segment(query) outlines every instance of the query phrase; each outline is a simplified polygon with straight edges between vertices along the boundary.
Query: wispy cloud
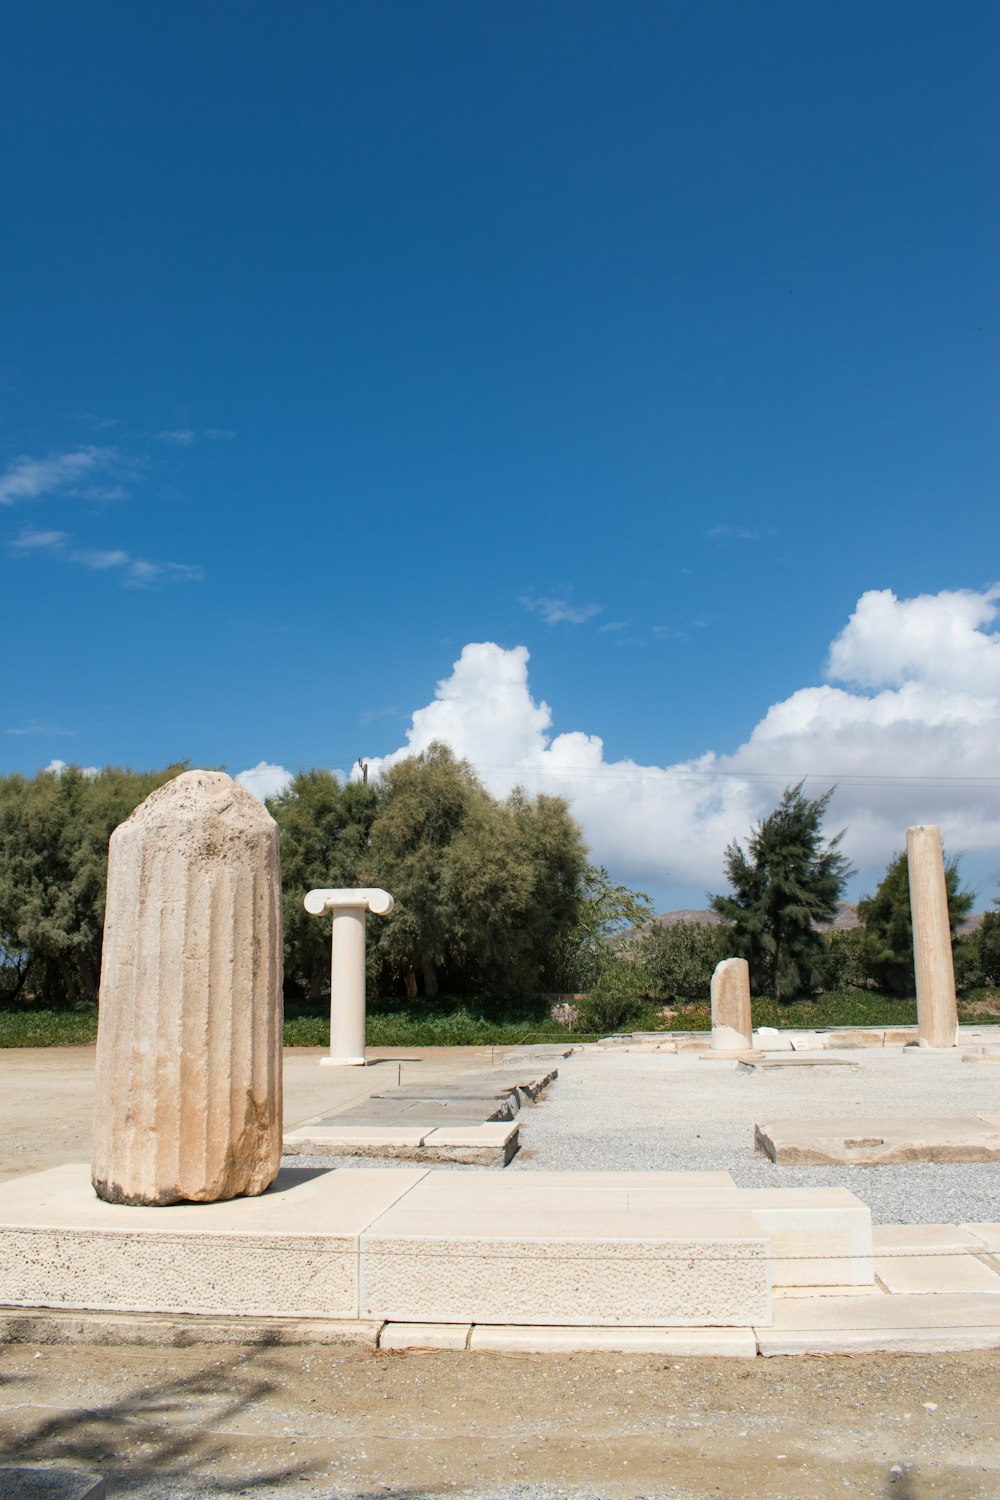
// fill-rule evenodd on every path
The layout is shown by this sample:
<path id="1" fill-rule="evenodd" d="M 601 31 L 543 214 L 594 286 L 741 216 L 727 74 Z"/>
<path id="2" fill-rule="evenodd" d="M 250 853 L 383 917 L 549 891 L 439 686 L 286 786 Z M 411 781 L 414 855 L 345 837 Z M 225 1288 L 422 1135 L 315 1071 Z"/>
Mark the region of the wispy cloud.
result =
<path id="1" fill-rule="evenodd" d="M 629 623 L 628 621 L 617 620 L 606 622 L 599 627 L 599 633 L 617 632 L 627 628 Z"/>
<path id="2" fill-rule="evenodd" d="M 160 442 L 176 446 L 189 446 L 193 444 L 196 436 L 193 430 L 185 428 L 160 430 L 156 435 Z"/>
<path id="3" fill-rule="evenodd" d="M 205 429 L 205 437 L 211 440 L 233 440 L 236 436 L 235 432 L 229 429 L 223 428 L 210 427 Z"/>
<path id="4" fill-rule="evenodd" d="M 198 581 L 206 576 L 201 565 L 152 560 L 135 556 L 123 549 L 73 548 L 70 544 L 72 539 L 68 533 L 54 530 L 46 531 L 25 527 L 9 544 L 10 549 L 17 553 L 38 555 L 48 553 L 94 572 L 118 572 L 125 586 L 141 588 L 157 583 Z"/>
<path id="5" fill-rule="evenodd" d="M 17 736 L 49 736 L 70 737 L 75 735 L 77 731 L 56 726 L 44 725 L 33 722 L 24 726 L 6 728 L 4 732 L 8 735 Z"/>
<path id="6" fill-rule="evenodd" d="M 9 544 L 13 551 L 62 551 L 70 539 L 68 532 L 57 530 L 43 530 L 25 526 L 21 531 Z"/>
<path id="7" fill-rule="evenodd" d="M 573 605 L 568 599 L 545 596 L 520 596 L 519 603 L 529 612 L 539 614 L 546 623 L 552 625 L 561 623 L 584 624 L 602 611 L 604 605 L 593 603 L 582 606 Z"/>
<path id="8" fill-rule="evenodd" d="M 757 540 L 761 537 L 759 531 L 730 524 L 717 524 L 710 528 L 706 534 L 708 538 L 715 540 L 726 540 L 749 541 Z"/>
<path id="9" fill-rule="evenodd" d="M 366 725 L 385 720 L 401 717 L 401 712 L 395 704 L 388 706 L 364 710 L 358 717 L 359 724 Z"/>
<path id="10" fill-rule="evenodd" d="M 69 452 L 40 458 L 23 455 L 14 460 L 0 477 L 0 504 L 9 506 L 22 501 L 36 499 L 44 495 L 66 489 L 87 474 L 112 463 L 118 456 L 116 449 L 89 446 Z"/>

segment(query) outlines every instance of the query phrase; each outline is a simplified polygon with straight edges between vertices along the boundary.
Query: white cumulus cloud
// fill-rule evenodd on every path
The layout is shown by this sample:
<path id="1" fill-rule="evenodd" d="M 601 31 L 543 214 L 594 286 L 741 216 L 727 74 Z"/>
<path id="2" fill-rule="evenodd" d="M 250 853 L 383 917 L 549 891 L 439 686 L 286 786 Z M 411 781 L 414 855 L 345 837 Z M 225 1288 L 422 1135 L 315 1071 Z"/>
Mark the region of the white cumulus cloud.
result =
<path id="1" fill-rule="evenodd" d="M 256 766 L 237 773 L 234 779 L 260 801 L 279 794 L 287 787 L 293 778 L 292 773 L 281 766 L 261 760 Z"/>
<path id="2" fill-rule="evenodd" d="M 887 590 L 867 592 L 830 648 L 826 683 L 801 689 L 768 709 L 743 744 L 730 754 L 709 750 L 691 761 L 662 766 L 607 760 L 601 738 L 578 730 L 553 734 L 553 711 L 529 691 L 527 650 L 484 643 L 468 644 L 430 703 L 414 712 L 404 747 L 369 763 L 374 771 L 441 739 L 471 762 L 493 794 L 504 795 L 515 785 L 566 796 L 596 859 L 630 882 L 722 888 L 724 847 L 774 807 L 783 787 L 804 777 L 813 796 L 837 782 L 827 824 L 829 833 L 847 826 L 844 849 L 861 870 L 879 872 L 914 822 L 940 823 L 949 851 L 988 854 L 1000 868 L 1000 791 L 995 749 L 1000 737 L 1000 638 L 995 629 L 1000 588 L 961 590 L 901 600 Z"/>

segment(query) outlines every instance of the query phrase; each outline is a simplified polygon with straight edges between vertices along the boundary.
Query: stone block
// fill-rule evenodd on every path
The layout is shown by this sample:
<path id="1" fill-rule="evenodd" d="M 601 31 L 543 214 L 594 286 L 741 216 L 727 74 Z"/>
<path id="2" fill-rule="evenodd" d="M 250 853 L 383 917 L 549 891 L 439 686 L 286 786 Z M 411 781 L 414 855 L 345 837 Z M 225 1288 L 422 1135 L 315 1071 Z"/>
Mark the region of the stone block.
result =
<path id="1" fill-rule="evenodd" d="M 468 1347 L 471 1325 L 465 1324 L 391 1322 L 384 1325 L 380 1334 L 378 1348 L 383 1349 L 397 1350 L 414 1349 L 464 1350 Z"/>
<path id="2" fill-rule="evenodd" d="M 753 1034 L 753 1045 L 767 1052 L 778 1051 L 793 1051 L 790 1035 L 770 1027 L 759 1027 Z"/>
<path id="3" fill-rule="evenodd" d="M 814 1189 L 777 1189 L 740 1189 L 740 1204 L 750 1210 L 769 1236 L 772 1253 L 772 1283 L 774 1288 L 840 1285 L 872 1286 L 874 1279 L 872 1222 L 870 1209 L 852 1193 L 842 1188 Z"/>
<path id="4" fill-rule="evenodd" d="M 475 1126 L 438 1127 L 428 1132 L 423 1145 L 423 1156 L 429 1160 L 449 1161 L 472 1165 L 508 1164 L 519 1149 L 519 1126 L 514 1122 L 489 1122 Z"/>
<path id="5" fill-rule="evenodd" d="M 853 1050 L 865 1048 L 880 1048 L 884 1047 L 885 1033 L 881 1030 L 854 1028 L 839 1030 L 828 1031 L 826 1045 L 831 1048 Z"/>
<path id="6" fill-rule="evenodd" d="M 44 1308 L 0 1310 L 0 1344 L 11 1344 L 177 1348 L 199 1345 L 224 1345 L 281 1347 L 342 1344 L 375 1348 L 382 1323 L 372 1320 L 272 1317 L 215 1317 L 202 1315 L 81 1312 Z"/>
<path id="7" fill-rule="evenodd" d="M 987 1249 L 993 1252 L 1000 1253 L 1000 1223 L 981 1222 L 983 1223 L 965 1223 L 960 1226 L 962 1230 L 967 1232 Z"/>
<path id="8" fill-rule="evenodd" d="M 257 1317 L 358 1318 L 358 1250 L 360 1233 L 425 1176 L 424 1168 L 333 1172 L 284 1169 L 268 1193 L 219 1203 L 156 1208 L 107 1204 L 94 1196 L 85 1166 L 69 1165 L 0 1183 L 0 1232 L 5 1250 L 0 1265 L 0 1305 Z"/>
<path id="9" fill-rule="evenodd" d="M 759 1353 L 766 1355 L 889 1352 L 929 1353 L 1000 1348 L 1000 1302 L 990 1294 L 957 1294 L 930 1296 L 884 1294 L 872 1297 L 775 1299 L 772 1326 L 756 1328 Z"/>
<path id="10" fill-rule="evenodd" d="M 422 1129 L 385 1126 L 345 1126 L 340 1127 L 332 1126 L 307 1126 L 287 1134 L 284 1138 L 283 1152 L 287 1156 L 301 1155 L 334 1157 L 339 1155 L 408 1156 L 416 1153 L 422 1145 L 426 1136 L 433 1133 L 433 1126 Z"/>
<path id="11" fill-rule="evenodd" d="M 875 1166 L 914 1161 L 955 1162 L 983 1162 L 1000 1160 L 1000 1129 L 978 1116 L 941 1118 L 925 1117 L 863 1117 L 759 1122 L 755 1127 L 755 1148 L 779 1164 Z"/>
<path id="12" fill-rule="evenodd" d="M 666 1328 L 548 1327 L 513 1325 L 477 1325 L 472 1328 L 468 1348 L 476 1352 L 527 1353 L 550 1354 L 604 1352 L 653 1354 L 675 1357 L 757 1357 L 756 1335 L 751 1328 Z"/>
<path id="13" fill-rule="evenodd" d="M 746 1325 L 769 1319 L 770 1287 L 768 1242 L 756 1219 L 739 1208 L 670 1201 L 656 1190 L 631 1193 L 616 1183 L 616 1174 L 550 1174 L 561 1181 L 546 1184 L 547 1173 L 517 1174 L 517 1190 L 512 1194 L 501 1173 L 461 1174 L 433 1173 L 390 1209 L 362 1237 L 363 1278 L 362 1315 L 394 1321 L 648 1325 Z M 603 1182 L 571 1185 L 566 1178 L 603 1177 Z"/>

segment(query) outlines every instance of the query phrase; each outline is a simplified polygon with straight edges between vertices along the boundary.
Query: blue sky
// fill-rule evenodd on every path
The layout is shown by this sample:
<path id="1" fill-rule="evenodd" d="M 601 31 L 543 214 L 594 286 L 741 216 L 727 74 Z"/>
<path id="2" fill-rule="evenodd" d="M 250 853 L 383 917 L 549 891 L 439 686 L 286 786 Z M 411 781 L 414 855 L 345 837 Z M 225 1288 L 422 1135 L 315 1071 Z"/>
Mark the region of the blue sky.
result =
<path id="1" fill-rule="evenodd" d="M 802 774 L 840 784 L 833 810 L 868 890 L 912 821 L 938 821 L 987 905 L 1000 874 L 997 435 L 996 5 L 912 3 L 450 3 L 77 5 L 39 1 L 6 10 L 1 60 L 0 558 L 7 674 L 0 771 L 32 773 L 54 762 L 281 767 L 347 767 L 447 734 L 498 792 L 517 781 L 570 796 L 597 856 L 666 905 L 701 904 L 705 887 L 722 888 L 721 850 Z"/>

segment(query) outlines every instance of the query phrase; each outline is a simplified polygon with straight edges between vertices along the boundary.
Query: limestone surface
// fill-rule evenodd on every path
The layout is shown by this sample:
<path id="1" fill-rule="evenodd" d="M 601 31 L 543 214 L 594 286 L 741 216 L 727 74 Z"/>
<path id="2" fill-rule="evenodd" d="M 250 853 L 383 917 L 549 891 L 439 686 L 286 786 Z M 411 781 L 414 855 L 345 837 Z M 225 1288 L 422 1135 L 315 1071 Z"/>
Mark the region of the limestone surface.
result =
<path id="1" fill-rule="evenodd" d="M 191 770 L 153 792 L 111 836 L 100 998 L 92 1175 L 97 1195 L 111 1203 L 158 1206 L 184 1201 L 209 1202 L 262 1193 L 274 1179 L 280 1162 L 282 1111 L 282 929 L 277 825 L 261 804 L 226 774 Z"/>
<path id="2" fill-rule="evenodd" d="M 714 971 L 710 985 L 713 1050 L 747 1050 L 753 1047 L 749 969 L 747 960 L 739 958 L 721 960 Z"/>

